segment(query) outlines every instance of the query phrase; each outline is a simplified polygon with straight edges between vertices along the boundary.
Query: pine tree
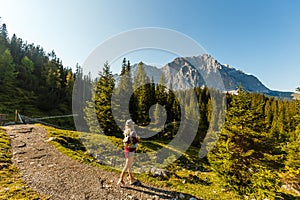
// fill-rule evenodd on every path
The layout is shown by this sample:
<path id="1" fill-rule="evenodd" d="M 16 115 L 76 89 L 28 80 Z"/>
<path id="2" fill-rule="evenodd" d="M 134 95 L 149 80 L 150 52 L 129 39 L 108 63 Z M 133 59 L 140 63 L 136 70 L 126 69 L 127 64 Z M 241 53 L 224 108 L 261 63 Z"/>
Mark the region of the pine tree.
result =
<path id="1" fill-rule="evenodd" d="M 160 105 L 166 106 L 167 104 L 168 93 L 166 92 L 168 91 L 166 87 L 165 86 L 165 79 L 164 74 L 161 74 L 161 76 L 157 85 L 156 88 L 155 94 L 156 100 Z M 171 105 L 171 102 L 170 103 Z"/>
<path id="2" fill-rule="evenodd" d="M 136 73 L 134 77 L 134 95 L 135 109 L 133 112 L 134 120 L 138 123 L 142 125 L 147 125 L 150 121 L 149 115 L 148 112 L 151 106 L 151 95 L 150 97 L 151 91 L 151 85 L 150 80 L 146 73 L 142 62 L 140 62 L 137 69 Z"/>
<path id="3" fill-rule="evenodd" d="M 15 80 L 16 76 L 17 75 L 15 70 L 15 66 L 13 62 L 13 59 L 11 55 L 9 50 L 7 49 L 1 54 L 0 55 L 0 84 L 3 85 L 8 85 L 12 84 Z"/>
<path id="4" fill-rule="evenodd" d="M 0 46 L 1 46 L 5 47 L 3 49 L 7 48 L 8 46 L 8 33 L 7 29 L 6 24 L 2 24 L 0 27 Z M 2 53 L 1 50 L 0 53 Z"/>
<path id="5" fill-rule="evenodd" d="M 72 74 L 72 70 L 69 70 L 66 75 L 65 82 L 65 92 L 68 104 L 68 105 L 72 105 L 72 99 L 73 87 L 75 82 L 75 78 L 73 72 Z"/>
<path id="6" fill-rule="evenodd" d="M 76 113 L 78 116 L 73 120 L 76 122 L 77 126 L 76 128 L 80 131 L 84 131 L 89 132 L 87 131 L 95 132 L 93 128 L 95 127 L 94 124 L 98 124 L 97 117 L 95 114 L 95 101 L 94 103 L 95 95 L 95 89 L 97 84 L 96 81 L 92 81 L 91 78 L 90 73 L 88 76 L 84 75 L 83 76 L 83 71 L 82 67 L 78 64 L 76 64 L 76 70 L 74 75 L 74 79 L 76 80 L 75 84 L 73 86 L 73 96 L 77 98 L 72 98 L 72 103 Z M 96 133 L 100 133 L 100 129 L 99 131 Z"/>
<path id="7" fill-rule="evenodd" d="M 95 106 L 95 112 L 97 116 L 98 121 L 103 133 L 107 135 L 114 135 L 116 134 L 118 129 L 116 126 L 112 112 L 111 98 L 112 96 L 115 84 L 115 80 L 114 79 L 111 70 L 110 72 L 110 67 L 107 62 L 104 65 L 103 70 L 99 73 L 100 77 L 97 83 L 94 100 Z"/>
<path id="8" fill-rule="evenodd" d="M 268 130 L 269 132 L 269 130 L 271 127 L 271 126 L 273 119 L 274 115 L 273 117 L 273 113 L 271 109 L 271 104 L 274 99 L 267 99 L 267 101 L 266 101 L 264 110 L 265 116 L 266 127 Z"/>
<path id="9" fill-rule="evenodd" d="M 131 98 L 133 94 L 132 78 L 131 74 L 131 70 L 130 61 L 126 62 L 126 58 L 124 58 L 123 61 L 122 65 L 122 69 L 119 82 L 114 94 L 112 102 L 113 102 L 113 107 L 112 107 L 114 114 L 115 120 L 117 120 L 120 124 L 124 124 L 125 121 L 130 118 L 130 106 Z"/>
<path id="10" fill-rule="evenodd" d="M 162 118 L 163 120 L 166 116 L 165 110 L 163 108 L 160 104 L 156 104 L 155 106 L 154 115 L 154 122 L 155 124 L 160 126 L 164 124 L 162 124 Z"/>
<path id="11" fill-rule="evenodd" d="M 26 89 L 30 90 L 33 87 L 36 80 L 36 78 L 33 74 L 34 68 L 34 63 L 26 56 L 24 57 L 23 57 L 21 61 L 21 65 L 17 65 L 17 78 L 20 86 L 22 86 Z"/>
<path id="12" fill-rule="evenodd" d="M 1 37 L 5 39 L 6 40 L 8 40 L 8 33 L 7 29 L 6 24 L 2 24 L 1 28 L 0 29 Z"/>
<path id="13" fill-rule="evenodd" d="M 103 133 L 103 131 L 99 125 L 98 117 L 97 116 L 95 112 L 95 103 L 94 101 L 96 97 L 95 98 L 95 93 L 96 85 L 94 82 L 92 89 L 91 88 L 92 95 L 92 99 L 86 102 L 86 107 L 85 105 L 83 112 L 84 110 L 84 119 L 87 125 L 90 132 L 93 133 Z"/>
<path id="14" fill-rule="evenodd" d="M 208 106 L 212 104 L 209 104 L 209 100 L 211 102 L 210 96 L 207 88 L 206 87 L 202 89 L 200 88 L 195 88 L 195 92 L 197 96 L 199 106 L 200 116 L 199 124 L 197 134 L 193 142 L 193 145 L 199 147 L 205 136 L 207 132 L 209 126 L 208 111 Z M 217 113 L 210 113 L 210 116 L 213 116 L 219 114 Z M 212 124 L 215 122 L 211 121 L 211 125 Z"/>
<path id="15" fill-rule="evenodd" d="M 279 187 L 280 182 L 277 174 L 273 172 L 274 168 L 278 166 L 276 154 L 280 154 L 282 152 L 278 152 L 278 143 L 265 132 L 265 117 L 263 113 L 263 105 L 261 104 L 254 106 L 249 94 L 239 89 L 239 94 L 232 97 L 228 111 L 225 126 L 213 151 L 209 153 L 209 160 L 215 170 L 226 182 L 228 186 L 236 190 L 241 195 L 247 195 L 261 199 L 266 197 L 271 198 L 275 198 L 276 192 Z"/>

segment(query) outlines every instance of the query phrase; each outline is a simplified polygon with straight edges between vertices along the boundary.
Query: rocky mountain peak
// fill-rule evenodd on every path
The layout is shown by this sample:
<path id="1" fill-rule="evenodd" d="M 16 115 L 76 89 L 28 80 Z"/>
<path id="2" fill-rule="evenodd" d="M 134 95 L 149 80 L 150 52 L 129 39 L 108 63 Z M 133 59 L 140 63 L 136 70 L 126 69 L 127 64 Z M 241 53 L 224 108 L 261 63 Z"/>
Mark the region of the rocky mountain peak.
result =
<path id="1" fill-rule="evenodd" d="M 197 87 L 201 87 L 205 86 L 212 87 L 216 89 L 221 90 L 225 92 L 235 92 L 240 85 L 246 90 L 250 92 L 263 93 L 271 96 L 275 96 L 291 98 L 291 92 L 283 92 L 273 91 L 268 88 L 260 82 L 258 78 L 252 75 L 249 75 L 233 67 L 228 64 L 221 64 L 209 54 L 204 54 L 202 55 L 187 57 L 177 57 L 171 62 L 160 68 L 155 67 L 144 64 L 145 71 L 150 78 L 153 77 L 155 82 L 158 83 L 159 79 L 162 74 L 164 75 L 167 87 L 171 85 L 173 89 L 178 90 L 182 90 Z M 136 64 L 135 64 L 132 69 L 133 69 L 133 75 L 137 66 Z"/>

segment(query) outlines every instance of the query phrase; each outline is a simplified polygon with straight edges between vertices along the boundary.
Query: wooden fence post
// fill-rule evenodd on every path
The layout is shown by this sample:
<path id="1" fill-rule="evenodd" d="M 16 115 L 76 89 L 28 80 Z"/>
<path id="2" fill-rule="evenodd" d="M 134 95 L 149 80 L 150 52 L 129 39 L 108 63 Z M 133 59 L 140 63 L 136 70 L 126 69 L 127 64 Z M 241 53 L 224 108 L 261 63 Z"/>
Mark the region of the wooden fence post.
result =
<path id="1" fill-rule="evenodd" d="M 18 121 L 18 112 L 19 111 L 15 110 L 15 123 L 19 122 Z"/>

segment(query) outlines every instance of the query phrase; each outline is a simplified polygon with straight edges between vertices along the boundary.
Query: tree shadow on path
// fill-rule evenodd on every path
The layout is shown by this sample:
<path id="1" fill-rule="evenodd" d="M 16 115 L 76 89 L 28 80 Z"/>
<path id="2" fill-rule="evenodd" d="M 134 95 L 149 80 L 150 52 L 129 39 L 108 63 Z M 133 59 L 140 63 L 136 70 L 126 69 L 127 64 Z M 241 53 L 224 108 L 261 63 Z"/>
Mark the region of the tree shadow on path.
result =
<path id="1" fill-rule="evenodd" d="M 165 190 L 156 188 L 151 186 L 144 185 L 141 183 L 140 183 L 137 185 L 124 186 L 123 188 L 130 190 L 132 190 L 138 192 L 147 194 L 152 196 L 156 196 L 160 198 L 158 199 L 169 199 L 176 198 L 178 199 L 180 195 L 182 196 L 183 194 L 184 198 L 181 199 L 189 199 L 191 198 L 200 199 L 188 194 L 172 191 Z"/>

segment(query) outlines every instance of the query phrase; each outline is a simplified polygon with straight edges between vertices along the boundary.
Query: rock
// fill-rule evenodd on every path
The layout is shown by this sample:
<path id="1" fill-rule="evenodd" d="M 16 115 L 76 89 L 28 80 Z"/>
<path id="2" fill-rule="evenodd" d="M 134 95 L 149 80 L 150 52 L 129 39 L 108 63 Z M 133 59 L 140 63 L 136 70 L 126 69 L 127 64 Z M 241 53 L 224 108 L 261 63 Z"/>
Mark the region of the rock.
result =
<path id="1" fill-rule="evenodd" d="M 188 200 L 197 200 L 197 199 L 193 197 Z"/>
<path id="2" fill-rule="evenodd" d="M 180 192 L 179 197 L 180 199 L 184 199 L 186 197 L 181 193 Z"/>
<path id="3" fill-rule="evenodd" d="M 170 174 L 171 173 L 167 170 L 163 169 L 151 168 L 151 172 L 153 175 L 153 177 L 156 177 L 169 178 Z"/>
<path id="4" fill-rule="evenodd" d="M 160 173 L 156 171 L 155 173 L 154 171 L 153 177 L 159 177 L 161 174 Z"/>
<path id="5" fill-rule="evenodd" d="M 158 200 L 159 198 L 159 196 L 155 195 L 154 195 L 152 199 L 153 200 Z"/>
<path id="6" fill-rule="evenodd" d="M 46 140 L 46 142 L 50 142 L 55 140 L 55 138 L 54 137 L 50 137 L 50 138 Z"/>
<path id="7" fill-rule="evenodd" d="M 185 178 L 182 182 L 184 184 L 188 183 L 187 182 Z"/>

